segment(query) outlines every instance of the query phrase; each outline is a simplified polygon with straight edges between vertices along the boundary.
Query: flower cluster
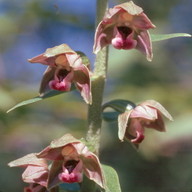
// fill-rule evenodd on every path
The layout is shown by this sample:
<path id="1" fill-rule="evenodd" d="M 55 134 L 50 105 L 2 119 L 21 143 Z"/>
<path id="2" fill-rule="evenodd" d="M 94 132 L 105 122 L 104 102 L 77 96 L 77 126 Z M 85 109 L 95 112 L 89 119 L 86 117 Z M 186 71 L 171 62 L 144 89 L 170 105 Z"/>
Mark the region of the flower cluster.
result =
<path id="1" fill-rule="evenodd" d="M 25 187 L 24 192 L 52 192 L 59 191 L 55 188 L 64 183 L 82 183 L 84 176 L 93 181 L 101 188 L 105 188 L 104 178 L 99 159 L 94 153 L 90 151 L 86 145 L 69 134 L 67 134 L 62 137 L 51 142 L 50 145 L 38 153 L 32 153 L 9 163 L 9 167 L 24 167 L 25 169 L 22 175 L 23 182 L 29 183 L 29 187 Z M 147 60 L 151 61 L 153 56 L 151 39 L 148 30 L 156 27 L 144 13 L 142 8 L 130 1 L 125 3 L 115 6 L 107 11 L 103 19 L 98 25 L 96 29 L 93 51 L 96 54 L 105 47 L 111 44 L 114 48 L 127 50 L 134 49 L 138 50 L 146 56 Z M 91 81 L 91 71 L 80 55 L 65 44 L 61 44 L 52 48 L 48 48 L 45 52 L 28 60 L 32 63 L 40 63 L 48 66 L 43 75 L 40 87 L 40 96 L 45 95 L 50 89 L 67 92 L 73 89 L 73 83 L 87 104 L 92 104 Z M 137 146 L 144 138 L 144 128 L 151 128 L 160 131 L 165 131 L 165 127 L 163 117 L 164 116 L 170 120 L 172 120 L 171 116 L 161 104 L 153 100 L 148 100 L 132 108 L 128 108 L 118 116 L 119 138 L 122 142 L 125 138 Z"/>
<path id="2" fill-rule="evenodd" d="M 103 175 L 98 157 L 93 153 L 80 141 L 75 138 L 69 134 L 67 134 L 62 137 L 56 140 L 52 141 L 50 145 L 40 152 L 36 153 L 29 154 L 23 157 L 9 163 L 9 167 L 26 167 L 26 168 L 22 175 L 23 182 L 29 183 L 29 186 L 25 188 L 24 192 L 45 192 L 49 190 L 47 189 L 54 191 L 54 187 L 62 183 L 81 183 L 83 180 L 83 175 L 94 181 L 96 183 L 103 188 L 104 186 L 104 180 Z M 48 166 L 48 160 L 52 163 Z"/>

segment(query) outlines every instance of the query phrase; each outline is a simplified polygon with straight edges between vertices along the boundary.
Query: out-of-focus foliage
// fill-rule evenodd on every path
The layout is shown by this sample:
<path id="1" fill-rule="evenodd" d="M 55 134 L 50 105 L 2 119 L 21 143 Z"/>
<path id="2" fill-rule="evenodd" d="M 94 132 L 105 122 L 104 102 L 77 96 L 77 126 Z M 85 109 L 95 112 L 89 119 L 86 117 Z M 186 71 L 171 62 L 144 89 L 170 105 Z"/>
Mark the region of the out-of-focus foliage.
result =
<path id="1" fill-rule="evenodd" d="M 92 65 L 94 60 L 92 49 L 94 34 L 95 1 L 85 0 L 80 1 L 74 0 L 28 0 L 24 1 L 18 0 L 0 0 L 0 7 L 0 114 L 0 191 L 4 192 L 21 191 L 24 185 L 21 180 L 22 169 L 16 168 L 8 168 L 7 163 L 28 153 L 41 151 L 53 139 L 61 137 L 65 133 L 70 132 L 76 137 L 83 137 L 86 132 L 87 106 L 76 91 L 58 96 L 32 105 L 25 106 L 7 114 L 7 110 L 18 102 L 29 99 L 37 95 L 39 83 L 45 66 L 27 63 L 27 59 L 44 52 L 46 48 L 63 43 L 69 44 L 73 49 L 82 51 L 91 59 Z M 117 122 L 103 123 L 101 147 L 101 161 L 114 167 L 119 174 L 122 191 L 147 192 L 188 192 L 192 190 L 192 130 L 192 88 L 191 84 L 192 78 L 192 58 L 191 54 L 192 42 L 189 38 L 180 38 L 153 43 L 154 51 L 154 58 L 151 63 L 147 62 L 144 56 L 136 51 L 120 51 L 110 48 L 109 61 L 109 71 L 104 102 L 114 99 L 125 99 L 135 102 L 151 99 L 157 100 L 174 116 L 174 122 L 167 123 L 167 133 L 155 133 L 148 128 L 145 139 L 138 152 L 128 143 L 121 143 L 117 138 Z M 138 0 L 134 2 L 143 8 L 157 28 L 151 32 L 156 33 L 174 33 L 179 32 L 191 33 L 192 29 L 191 10 L 192 0 L 174 0 L 170 1 L 164 0 L 159 1 L 149 0 Z M 117 1 L 111 0 L 110 5 L 125 2 L 125 0 Z"/>

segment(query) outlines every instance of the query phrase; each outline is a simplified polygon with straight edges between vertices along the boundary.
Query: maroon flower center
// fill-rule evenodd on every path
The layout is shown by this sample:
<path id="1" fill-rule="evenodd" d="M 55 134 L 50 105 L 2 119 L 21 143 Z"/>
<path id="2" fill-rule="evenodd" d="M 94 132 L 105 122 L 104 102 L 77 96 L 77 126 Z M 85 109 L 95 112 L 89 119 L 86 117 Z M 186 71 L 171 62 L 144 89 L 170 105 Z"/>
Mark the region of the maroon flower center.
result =
<path id="1" fill-rule="evenodd" d="M 69 91 L 71 86 L 71 84 L 73 80 L 73 72 L 71 71 L 66 70 L 68 69 L 60 69 L 57 71 L 56 72 L 54 80 L 50 81 L 49 84 L 50 88 L 55 90 L 62 91 Z"/>
<path id="2" fill-rule="evenodd" d="M 82 182 L 83 176 L 82 169 L 82 165 L 80 161 L 72 160 L 70 160 L 66 162 L 63 167 L 63 171 L 58 175 L 59 180 L 60 180 L 65 183 L 71 183 L 78 182 Z"/>
<path id="3" fill-rule="evenodd" d="M 112 39 L 111 44 L 117 49 L 124 49 L 126 50 L 135 48 L 137 44 L 137 42 L 134 38 L 134 31 L 130 28 L 126 26 L 120 26 L 116 28 L 115 33 L 116 33 L 114 38 Z"/>
<path id="4" fill-rule="evenodd" d="M 119 26 L 121 27 L 117 27 L 118 32 L 120 33 L 123 39 L 126 39 L 128 35 L 129 36 L 132 32 L 132 29 L 128 27 L 124 26 Z"/>
<path id="5" fill-rule="evenodd" d="M 64 166 L 65 166 L 65 167 L 69 172 L 70 173 L 71 173 L 78 163 L 79 161 L 74 160 L 70 160 L 66 162 Z"/>

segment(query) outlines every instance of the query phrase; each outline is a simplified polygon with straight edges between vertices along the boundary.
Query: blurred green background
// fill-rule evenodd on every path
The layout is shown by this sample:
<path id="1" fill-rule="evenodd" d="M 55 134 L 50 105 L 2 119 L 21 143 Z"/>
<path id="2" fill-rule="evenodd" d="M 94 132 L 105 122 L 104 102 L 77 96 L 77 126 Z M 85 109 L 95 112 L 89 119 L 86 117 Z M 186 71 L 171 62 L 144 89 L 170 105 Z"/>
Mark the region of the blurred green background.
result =
<path id="1" fill-rule="evenodd" d="M 23 191 L 24 184 L 21 179 L 22 168 L 8 168 L 7 163 L 28 153 L 40 151 L 54 139 L 60 137 L 64 134 L 70 132 L 75 136 L 79 138 L 84 136 L 86 132 L 86 125 L 87 107 L 77 91 L 57 96 L 35 104 L 26 106 L 6 114 L 7 110 L 19 102 L 37 96 L 39 83 L 46 67 L 38 64 L 30 64 L 26 60 L 46 51 L 44 49 L 67 42 L 72 49 L 83 51 L 90 59 L 93 65 L 94 57 L 92 50 L 94 36 L 95 0 L 83 0 L 79 1 L 73 0 L 0 0 L 0 124 L 0 192 L 7 192 Z M 192 192 L 192 61 L 192 42 L 190 38 L 179 38 L 153 43 L 154 57 L 152 62 L 147 62 L 144 56 L 135 50 L 127 51 L 119 51 L 110 47 L 109 62 L 109 73 L 104 98 L 104 102 L 114 99 L 126 99 L 137 102 L 149 99 L 157 100 L 173 115 L 174 122 L 166 121 L 167 133 L 159 133 L 152 130 L 146 130 L 146 137 L 138 152 L 128 143 L 119 141 L 117 135 L 117 123 L 103 123 L 100 159 L 103 163 L 113 166 L 118 172 L 123 192 Z M 191 10 L 192 0 L 174 0 L 170 1 L 164 0 L 159 1 L 149 0 L 137 0 L 133 1 L 143 8 L 156 27 L 151 33 L 170 33 L 181 32 L 192 33 L 192 14 Z M 127 2 L 110 0 L 111 7 L 118 3 Z"/>

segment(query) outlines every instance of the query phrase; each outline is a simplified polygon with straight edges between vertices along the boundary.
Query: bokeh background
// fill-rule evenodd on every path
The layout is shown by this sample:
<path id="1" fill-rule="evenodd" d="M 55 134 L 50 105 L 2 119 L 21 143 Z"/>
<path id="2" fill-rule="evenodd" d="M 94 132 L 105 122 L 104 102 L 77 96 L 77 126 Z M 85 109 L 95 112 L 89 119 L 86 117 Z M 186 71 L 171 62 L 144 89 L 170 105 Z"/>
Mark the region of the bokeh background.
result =
<path id="1" fill-rule="evenodd" d="M 48 48 L 64 43 L 69 44 L 73 50 L 81 50 L 89 57 L 93 68 L 94 56 L 92 49 L 94 38 L 94 24 L 96 0 L 54 0 L 0 0 L 0 171 L 0 192 L 20 192 L 25 185 L 21 179 L 22 168 L 8 168 L 7 163 L 28 153 L 40 151 L 54 139 L 60 137 L 64 134 L 70 132 L 77 137 L 83 137 L 86 132 L 86 125 L 87 107 L 77 91 L 75 91 L 33 104 L 19 108 L 7 114 L 7 110 L 19 102 L 32 98 L 38 95 L 39 82 L 46 67 L 39 64 L 30 64 L 26 60 L 44 52 Z M 104 101 L 108 101 L 112 99 L 126 99 L 137 102 L 149 99 L 157 100 L 175 117 L 173 122 L 166 121 L 167 133 L 159 133 L 152 130 L 146 130 L 146 138 L 137 152 L 128 142 L 121 143 L 117 138 L 117 122 L 103 123 L 101 147 L 101 162 L 113 166 L 118 172 L 123 192 L 192 192 L 192 67 L 192 42 L 190 38 L 178 38 L 165 41 L 153 43 L 154 53 L 154 58 L 152 62 L 147 62 L 144 56 L 135 50 L 127 51 L 120 51 L 110 48 L 109 61 L 109 70 Z M 135 0 L 134 2 L 142 7 L 157 28 L 150 33 L 168 33 L 183 32 L 191 34 L 192 30 L 192 0 L 157 1 L 151 0 Z M 110 8 L 118 3 L 127 2 L 124 0 L 110 0 Z"/>

